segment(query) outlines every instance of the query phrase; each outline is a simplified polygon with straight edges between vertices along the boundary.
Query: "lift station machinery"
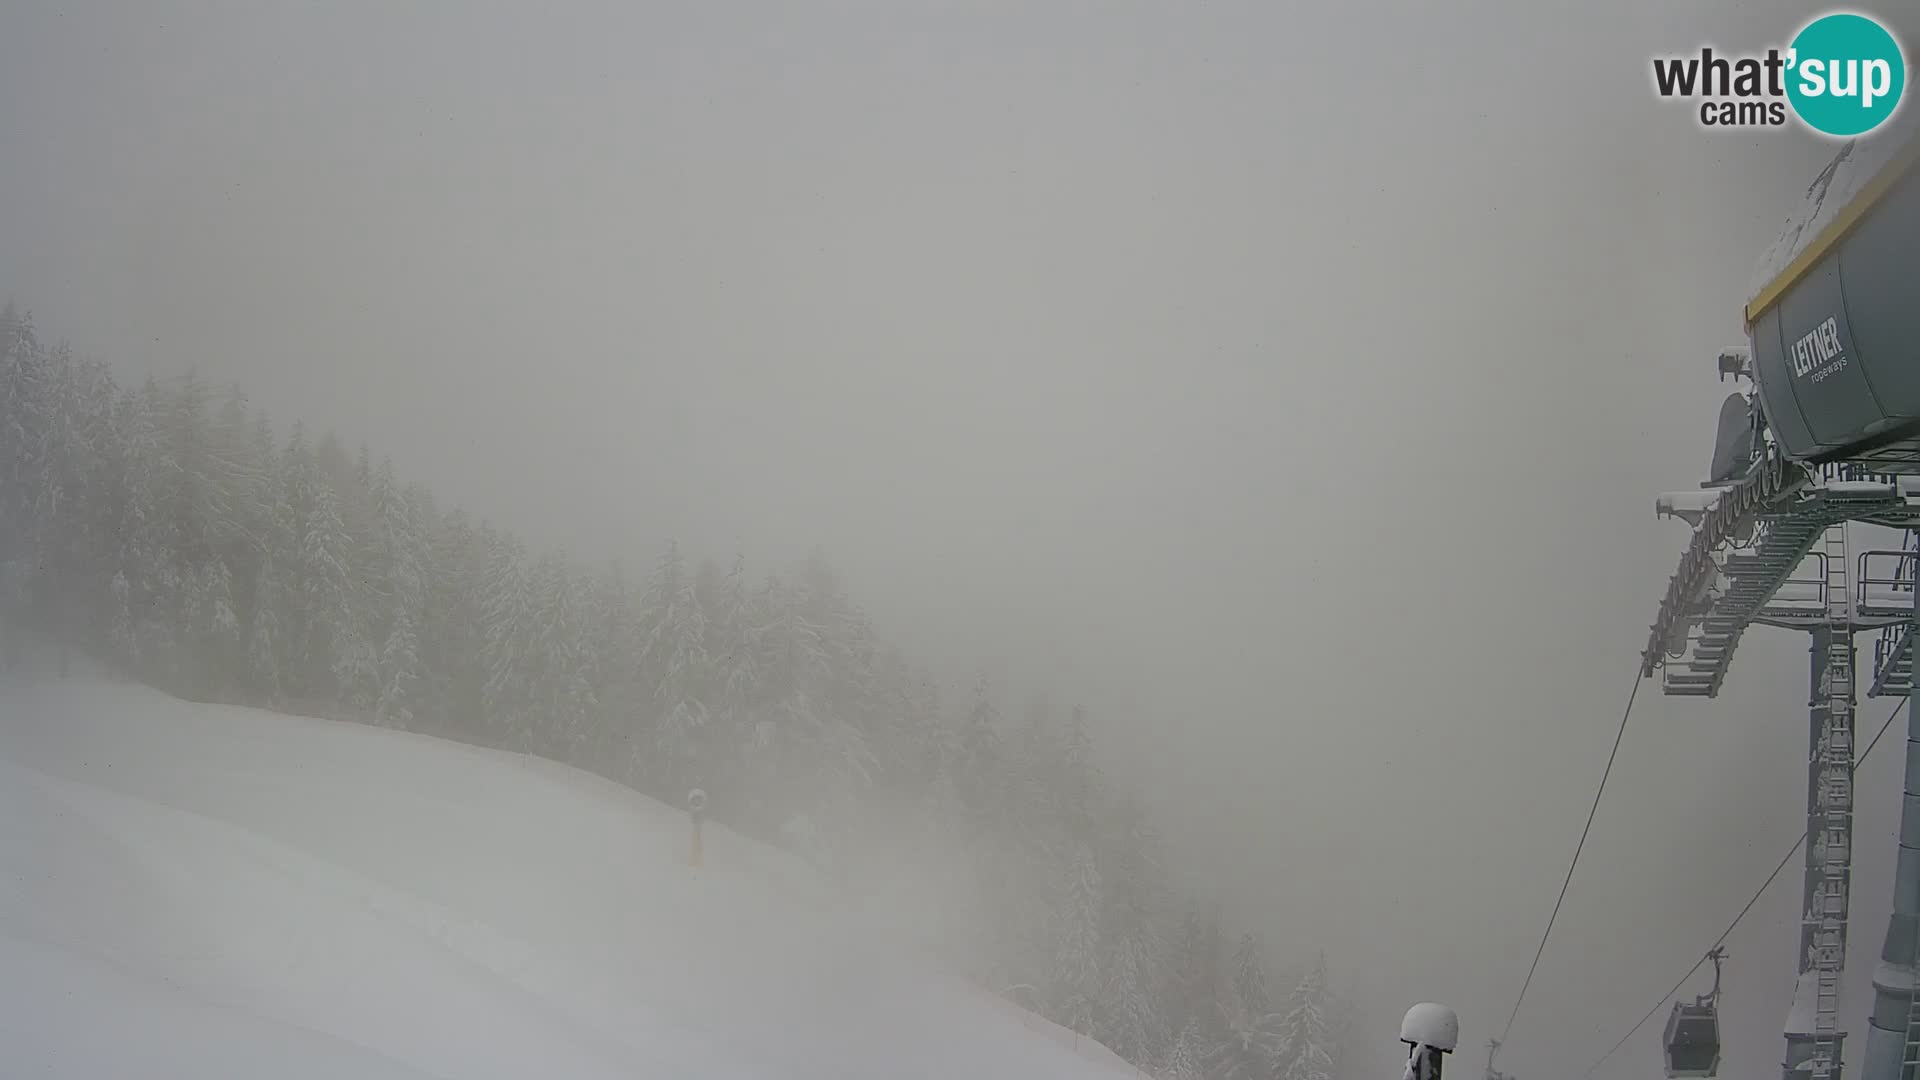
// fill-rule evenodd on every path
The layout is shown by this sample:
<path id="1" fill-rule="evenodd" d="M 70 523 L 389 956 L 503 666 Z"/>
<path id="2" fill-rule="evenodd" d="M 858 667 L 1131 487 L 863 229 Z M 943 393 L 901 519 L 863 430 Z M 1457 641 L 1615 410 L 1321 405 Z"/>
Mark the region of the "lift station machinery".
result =
<path id="1" fill-rule="evenodd" d="M 1920 110 L 1908 108 L 1876 134 L 1845 146 L 1809 189 L 1804 204 L 1762 262 L 1744 313 L 1749 344 L 1722 352 L 1717 369 L 1737 390 L 1722 403 L 1713 461 L 1700 490 L 1660 496 L 1658 512 L 1690 523 L 1693 534 L 1666 591 L 1642 654 L 1641 671 L 1671 696 L 1717 696 L 1742 636 L 1755 625 L 1794 630 L 1810 637 L 1806 856 L 1794 1002 L 1785 1024 L 1784 1080 L 1839 1080 L 1846 1038 L 1841 995 L 1852 878 L 1857 634 L 1876 633 L 1868 694 L 1905 696 L 1911 689 L 1920 506 L 1920 155 Z M 1909 707 L 1908 762 L 1893 910 L 1884 940 L 1861 1056 L 1863 1080 L 1916 1080 L 1920 1041 L 1920 735 Z M 1668 1076 L 1713 1076 L 1719 1053 L 1717 1001 L 1677 1006 L 1667 1025 Z M 1903 531 L 1904 541 L 1875 550 L 1854 549 L 1854 522 Z M 1713 1029 L 1711 1058 L 1692 1034 Z"/>

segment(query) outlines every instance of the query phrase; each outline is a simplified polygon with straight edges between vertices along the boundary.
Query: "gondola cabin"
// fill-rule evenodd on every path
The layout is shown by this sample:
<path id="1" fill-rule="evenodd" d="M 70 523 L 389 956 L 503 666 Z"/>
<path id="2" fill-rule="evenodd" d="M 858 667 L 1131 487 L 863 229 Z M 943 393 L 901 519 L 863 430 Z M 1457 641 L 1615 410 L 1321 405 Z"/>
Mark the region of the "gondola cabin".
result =
<path id="1" fill-rule="evenodd" d="M 1716 1076 L 1721 1054 L 1721 1045 L 1716 1004 L 1711 1002 L 1697 1003 L 1676 1002 L 1666 1025 L 1664 1043 L 1667 1078 L 1693 1077 L 1708 1078 Z"/>

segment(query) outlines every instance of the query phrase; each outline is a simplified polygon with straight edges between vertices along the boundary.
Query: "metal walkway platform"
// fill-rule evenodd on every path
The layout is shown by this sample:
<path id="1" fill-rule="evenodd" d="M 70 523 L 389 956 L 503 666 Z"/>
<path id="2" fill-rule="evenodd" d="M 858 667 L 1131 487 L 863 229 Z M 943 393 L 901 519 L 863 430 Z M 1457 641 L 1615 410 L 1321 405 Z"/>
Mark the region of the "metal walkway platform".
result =
<path id="1" fill-rule="evenodd" d="M 1643 678 L 1661 672 L 1663 692 L 1675 696 L 1716 697 L 1745 630 L 1755 623 L 1807 631 L 1831 621 L 1838 603 L 1848 601 L 1853 629 L 1897 628 L 1911 619 L 1911 572 L 1906 579 L 1907 598 L 1901 608 L 1894 582 L 1868 596 L 1864 573 L 1859 597 L 1835 596 L 1835 589 L 1846 590 L 1846 567 L 1830 565 L 1836 555 L 1816 550 L 1829 528 L 1853 520 L 1904 529 L 1920 526 L 1920 486 L 1911 478 L 1853 478 L 1844 468 L 1813 472 L 1772 457 L 1758 461 L 1744 479 L 1724 489 L 1703 514 L 1668 586 L 1642 656 Z M 1886 688 L 1896 686 L 1897 662 L 1888 662 Z M 1911 641 L 1904 645 L 1910 684 Z M 1876 655 L 1876 688 L 1883 666 Z"/>

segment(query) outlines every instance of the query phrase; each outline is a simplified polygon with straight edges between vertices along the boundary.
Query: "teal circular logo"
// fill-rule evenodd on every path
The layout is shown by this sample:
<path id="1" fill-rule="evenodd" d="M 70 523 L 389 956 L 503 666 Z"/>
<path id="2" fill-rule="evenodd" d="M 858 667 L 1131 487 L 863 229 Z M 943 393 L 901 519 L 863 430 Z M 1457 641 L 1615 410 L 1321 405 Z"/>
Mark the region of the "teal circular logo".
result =
<path id="1" fill-rule="evenodd" d="M 1891 33 L 1870 17 L 1849 13 L 1833 13 L 1808 23 L 1790 43 L 1787 95 L 1796 114 L 1811 128 L 1829 136 L 1849 138 L 1869 133 L 1893 115 L 1904 92 L 1906 66 L 1900 46 Z"/>

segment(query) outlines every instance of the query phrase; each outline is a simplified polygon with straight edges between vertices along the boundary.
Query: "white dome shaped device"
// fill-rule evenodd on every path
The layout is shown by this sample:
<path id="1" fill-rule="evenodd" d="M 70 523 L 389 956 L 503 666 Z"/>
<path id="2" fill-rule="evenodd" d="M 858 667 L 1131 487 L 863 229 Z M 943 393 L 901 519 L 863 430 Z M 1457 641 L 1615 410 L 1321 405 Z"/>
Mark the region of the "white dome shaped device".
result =
<path id="1" fill-rule="evenodd" d="M 1435 1003 L 1422 1003 L 1414 1005 L 1404 1016 L 1400 1040 L 1411 1045 L 1428 1047 L 1450 1054 L 1457 1046 L 1459 1027 L 1458 1019 L 1453 1010 Z"/>
<path id="2" fill-rule="evenodd" d="M 1422 1003 L 1414 1006 L 1404 1016 L 1401 1031 L 1401 1041 L 1409 1046 L 1408 1057 L 1402 1080 L 1442 1080 L 1443 1056 L 1452 1052 L 1458 1043 L 1458 1019 L 1453 1010 L 1434 1003 Z"/>

